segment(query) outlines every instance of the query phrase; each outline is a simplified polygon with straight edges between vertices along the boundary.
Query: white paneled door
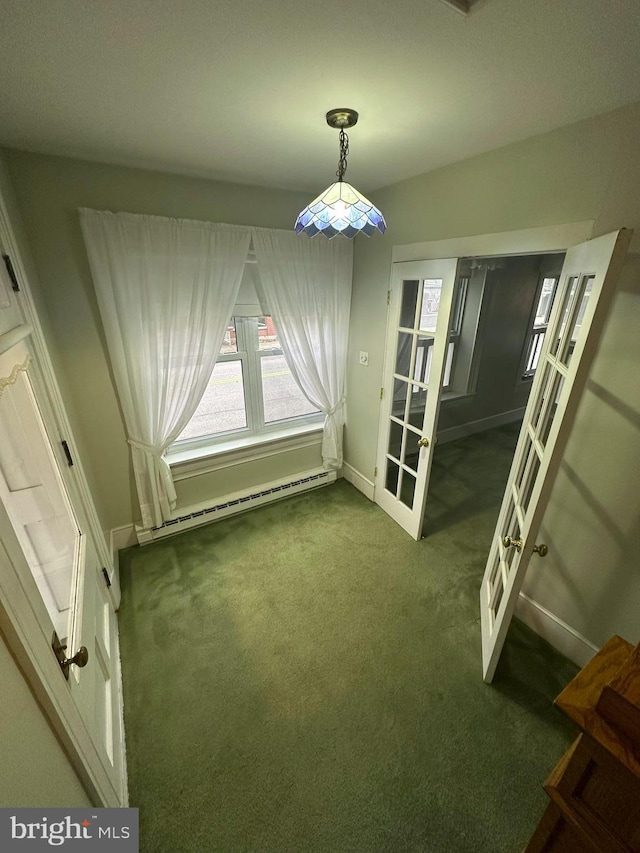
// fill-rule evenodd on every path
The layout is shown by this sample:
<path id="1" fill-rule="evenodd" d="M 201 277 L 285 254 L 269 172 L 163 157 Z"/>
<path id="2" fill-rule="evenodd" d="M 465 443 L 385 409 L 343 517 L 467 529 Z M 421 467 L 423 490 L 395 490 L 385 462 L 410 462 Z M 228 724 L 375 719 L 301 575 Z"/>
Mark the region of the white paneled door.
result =
<path id="1" fill-rule="evenodd" d="M 533 555 L 540 560 L 547 552 L 546 543 L 537 541 L 541 523 L 604 323 L 632 232 L 623 230 L 571 247 L 567 252 L 517 446 L 483 578 L 480 595 L 482 636 L 483 678 L 489 683 L 493 678 L 529 561 Z"/>
<path id="2" fill-rule="evenodd" d="M 450 319 L 458 264 L 457 258 L 394 264 L 391 281 L 389 317 L 386 346 L 384 385 L 381 390 L 382 406 L 376 472 L 375 501 L 416 540 L 421 538 L 443 380 L 452 360 L 449 342 Z"/>
<path id="3" fill-rule="evenodd" d="M 72 497 L 74 491 L 64 469 L 69 469 L 60 443 L 53 438 L 55 427 L 37 369 L 36 354 L 26 337 L 0 354 L 0 610 L 9 617 L 12 629 L 22 634 L 21 645 L 28 656 L 19 662 L 27 669 L 31 667 L 44 692 L 39 698 L 63 721 L 73 736 L 71 744 L 65 743 L 79 758 L 77 764 L 97 805 L 123 806 L 126 794 L 123 789 L 123 750 L 118 677 L 117 621 L 105 574 L 88 530 L 80 501 Z M 62 660 L 73 658 L 80 651 L 75 663 L 61 667 L 53 648 L 54 630 L 59 641 Z"/>

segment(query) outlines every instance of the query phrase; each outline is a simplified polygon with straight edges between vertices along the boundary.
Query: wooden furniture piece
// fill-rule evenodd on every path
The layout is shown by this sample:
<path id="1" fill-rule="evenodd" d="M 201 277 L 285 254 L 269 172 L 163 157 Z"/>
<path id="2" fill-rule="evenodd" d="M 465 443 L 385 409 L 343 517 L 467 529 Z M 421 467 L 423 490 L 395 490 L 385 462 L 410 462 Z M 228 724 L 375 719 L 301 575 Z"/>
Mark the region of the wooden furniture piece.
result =
<path id="1" fill-rule="evenodd" d="M 524 853 L 635 853 L 640 850 L 640 644 L 636 647 L 615 635 L 557 697 L 555 704 L 577 724 L 582 732 L 550 774 L 544 786 L 550 802 Z"/>

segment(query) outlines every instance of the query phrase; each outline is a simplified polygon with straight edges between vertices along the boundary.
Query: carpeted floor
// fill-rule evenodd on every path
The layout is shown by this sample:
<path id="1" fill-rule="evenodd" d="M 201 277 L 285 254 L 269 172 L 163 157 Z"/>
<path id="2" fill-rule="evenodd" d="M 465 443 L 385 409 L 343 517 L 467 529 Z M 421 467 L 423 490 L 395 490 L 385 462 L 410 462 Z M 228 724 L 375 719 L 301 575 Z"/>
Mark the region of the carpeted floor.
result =
<path id="1" fill-rule="evenodd" d="M 577 669 L 521 625 L 515 622 L 493 686 L 481 682 L 478 590 L 515 439 L 512 427 L 437 448 L 426 539 L 416 544 L 380 510 L 344 481 L 121 555 L 123 594 L 120 621 L 131 804 L 140 808 L 142 853 L 405 853 L 521 851 L 544 807 L 543 780 L 574 734 L 551 701 Z"/>

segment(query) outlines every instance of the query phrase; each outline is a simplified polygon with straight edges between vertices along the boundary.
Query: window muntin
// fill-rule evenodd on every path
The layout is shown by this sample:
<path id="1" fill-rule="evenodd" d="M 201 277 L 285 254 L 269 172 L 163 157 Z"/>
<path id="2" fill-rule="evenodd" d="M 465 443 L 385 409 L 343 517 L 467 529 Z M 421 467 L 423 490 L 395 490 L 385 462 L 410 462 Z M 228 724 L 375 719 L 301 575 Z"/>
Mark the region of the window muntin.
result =
<path id="1" fill-rule="evenodd" d="M 182 444 L 187 441 L 210 439 L 208 443 L 267 433 L 271 430 L 321 420 L 321 413 L 312 406 L 300 390 L 287 365 L 272 317 L 233 317 L 227 329 L 218 358 L 204 395 L 193 417 L 174 444 Z"/>

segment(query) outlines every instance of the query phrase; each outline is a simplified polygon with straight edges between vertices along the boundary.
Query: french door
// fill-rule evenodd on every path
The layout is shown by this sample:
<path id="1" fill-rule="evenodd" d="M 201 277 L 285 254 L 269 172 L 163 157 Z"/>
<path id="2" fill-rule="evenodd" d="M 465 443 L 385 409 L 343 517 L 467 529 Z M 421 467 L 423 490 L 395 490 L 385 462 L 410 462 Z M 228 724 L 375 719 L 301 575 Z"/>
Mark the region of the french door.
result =
<path id="1" fill-rule="evenodd" d="M 63 472 L 66 461 L 59 443 L 53 437 L 54 424 L 27 335 L 0 354 L 0 610 L 10 617 L 10 629 L 17 632 L 28 659 L 20 661 L 24 668 L 33 667 L 47 697 L 40 700 L 62 718 L 74 734 L 73 746 L 83 767 L 88 768 L 92 778 L 84 779 L 97 794 L 97 805 L 123 805 L 122 737 L 117 662 L 117 631 L 116 616 L 95 547 L 87 531 L 79 501 L 72 501 L 70 485 Z M 62 668 L 59 661 L 75 658 L 75 662 Z"/>
<path id="2" fill-rule="evenodd" d="M 452 353 L 449 344 L 450 318 L 458 265 L 458 259 L 441 259 L 427 261 L 394 263 L 390 291 L 390 319 L 387 330 L 386 357 L 376 474 L 375 501 L 416 540 L 421 538 L 428 485 L 433 455 L 442 384 L 447 368 L 451 367 Z"/>
<path id="3" fill-rule="evenodd" d="M 629 231 L 623 230 L 571 247 L 567 252 L 539 360 L 487 562 L 480 595 L 482 635 L 483 677 L 486 682 L 492 681 L 529 561 L 533 555 L 542 559 L 547 553 L 546 543 L 536 541 L 542 520 L 561 460 L 631 235 Z"/>

